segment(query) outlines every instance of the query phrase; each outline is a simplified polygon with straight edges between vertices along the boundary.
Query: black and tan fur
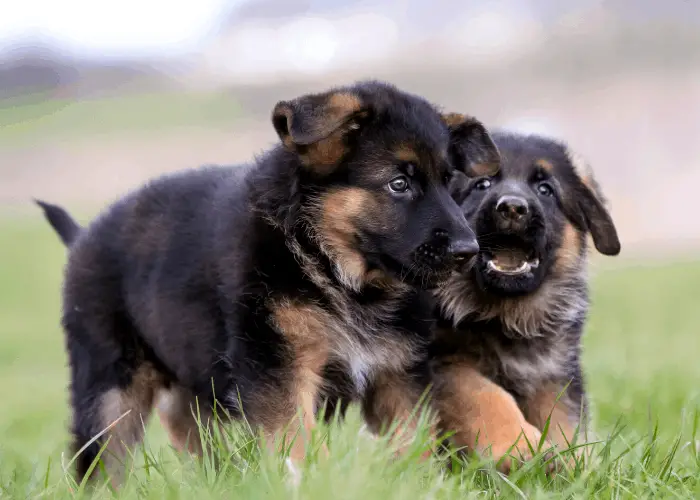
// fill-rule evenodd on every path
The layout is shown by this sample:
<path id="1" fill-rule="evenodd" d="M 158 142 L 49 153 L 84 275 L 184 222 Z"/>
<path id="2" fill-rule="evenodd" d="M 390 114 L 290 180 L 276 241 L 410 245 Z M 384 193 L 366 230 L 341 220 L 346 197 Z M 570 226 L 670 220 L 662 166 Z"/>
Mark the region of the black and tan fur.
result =
<path id="1" fill-rule="evenodd" d="M 85 450 L 76 463 L 79 477 L 83 477 L 105 439 L 109 437 L 107 467 L 112 476 L 120 473 L 119 460 L 139 441 L 159 390 L 169 394 L 160 414 L 176 447 L 201 450 L 191 411 L 197 397 L 205 422 L 215 401 L 234 417 L 245 416 L 254 428 L 260 428 L 270 440 L 298 435 L 290 452 L 293 459 L 303 458 L 305 437 L 314 425 L 315 406 L 334 378 L 325 376 L 335 367 L 347 374 L 351 383 L 350 398 L 364 402 L 367 420 L 376 424 L 400 418 L 415 405 L 415 378 L 433 329 L 427 290 L 445 281 L 454 267 L 477 252 L 476 239 L 447 188 L 455 162 L 476 173 L 489 174 L 498 168 L 499 153 L 479 121 L 460 115 L 442 115 L 427 101 L 380 82 L 367 82 L 277 103 L 271 119 L 282 143 L 246 167 L 208 167 L 158 178 L 116 202 L 83 231 L 59 207 L 43 204 L 47 217 L 71 248 L 64 286 L 63 319 L 71 373 L 72 432 L 76 451 L 106 427 L 111 430 Z"/>
<path id="2" fill-rule="evenodd" d="M 547 443 L 566 448 L 574 439 L 576 429 L 585 431 L 588 423 L 587 402 L 580 358 L 582 333 L 589 307 L 587 269 L 589 233 L 598 252 L 607 255 L 619 254 L 620 244 L 613 222 L 605 207 L 605 201 L 589 167 L 564 144 L 540 137 L 495 133 L 493 137 L 502 156 L 502 167 L 494 177 L 455 178 L 452 192 L 479 238 L 480 252 L 463 273 L 456 273 L 438 292 L 442 318 L 437 339 L 433 345 L 432 364 L 435 398 L 443 425 L 454 434 L 455 444 L 484 453 L 489 451 L 499 459 L 514 445 L 523 458 L 531 456 L 524 435 L 536 448 L 546 421 L 551 418 Z M 524 261 L 528 256 L 539 259 L 539 266 L 521 275 L 505 275 L 487 262 Z M 513 464 L 507 456 L 502 463 L 506 471 Z"/>

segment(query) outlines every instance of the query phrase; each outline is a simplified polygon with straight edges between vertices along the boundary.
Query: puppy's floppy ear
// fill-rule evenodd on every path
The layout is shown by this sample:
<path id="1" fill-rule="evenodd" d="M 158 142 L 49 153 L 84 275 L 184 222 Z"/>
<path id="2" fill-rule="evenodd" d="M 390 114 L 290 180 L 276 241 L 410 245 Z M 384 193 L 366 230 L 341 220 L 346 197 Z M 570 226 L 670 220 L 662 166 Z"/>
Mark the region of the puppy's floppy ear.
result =
<path id="1" fill-rule="evenodd" d="M 461 205 L 464 201 L 468 192 L 469 180 L 466 174 L 458 170 L 454 170 L 447 187 L 451 196 L 458 205 Z"/>
<path id="2" fill-rule="evenodd" d="M 279 137 L 286 148 L 298 154 L 306 167 L 327 172 L 340 161 L 347 151 L 346 135 L 360 128 L 360 119 L 368 114 L 360 97 L 347 90 L 338 90 L 317 94 L 308 94 L 292 100 L 278 102 L 272 113 L 272 122 Z"/>
<path id="3" fill-rule="evenodd" d="M 613 256 L 619 254 L 621 246 L 615 225 L 606 206 L 606 200 L 599 185 L 595 179 L 591 167 L 584 159 L 567 148 L 567 155 L 574 177 L 574 187 L 572 197 L 568 202 L 571 211 L 583 215 L 583 221 L 590 232 L 596 249 L 602 254 Z"/>
<path id="4" fill-rule="evenodd" d="M 470 176 L 490 176 L 496 174 L 500 167 L 501 156 L 497 148 L 486 128 L 481 122 L 470 116 L 456 113 L 442 114 L 443 120 L 449 128 L 450 134 L 450 156 L 454 166 L 459 170 Z"/>

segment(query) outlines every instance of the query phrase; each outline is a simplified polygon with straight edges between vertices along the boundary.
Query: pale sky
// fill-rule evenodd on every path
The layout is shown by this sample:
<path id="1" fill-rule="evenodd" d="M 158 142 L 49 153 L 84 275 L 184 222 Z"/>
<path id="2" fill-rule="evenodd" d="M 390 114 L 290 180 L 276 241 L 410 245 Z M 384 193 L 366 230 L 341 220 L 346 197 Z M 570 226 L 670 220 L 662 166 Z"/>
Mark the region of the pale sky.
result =
<path id="1" fill-rule="evenodd" d="M 223 8 L 251 0 L 0 0 L 0 51 L 6 51 L 28 36 L 52 40 L 60 44 L 62 50 L 78 55 L 95 55 L 106 56 L 162 54 L 187 51 L 211 32 Z"/>

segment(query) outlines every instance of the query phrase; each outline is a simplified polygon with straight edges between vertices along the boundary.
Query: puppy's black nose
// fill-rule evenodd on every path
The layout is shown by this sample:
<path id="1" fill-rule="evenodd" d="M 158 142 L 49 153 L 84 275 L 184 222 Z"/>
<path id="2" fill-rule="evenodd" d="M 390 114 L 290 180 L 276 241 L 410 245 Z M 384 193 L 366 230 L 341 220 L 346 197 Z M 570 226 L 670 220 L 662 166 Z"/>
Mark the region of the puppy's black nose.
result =
<path id="1" fill-rule="evenodd" d="M 505 219 L 515 221 L 520 221 L 528 215 L 529 209 L 527 201 L 521 197 L 510 195 L 503 195 L 498 201 L 495 208 L 498 214 Z"/>
<path id="2" fill-rule="evenodd" d="M 475 238 L 469 238 L 465 239 L 453 240 L 448 247 L 448 252 L 457 263 L 461 263 L 466 261 L 471 258 L 479 252 L 479 244 Z"/>

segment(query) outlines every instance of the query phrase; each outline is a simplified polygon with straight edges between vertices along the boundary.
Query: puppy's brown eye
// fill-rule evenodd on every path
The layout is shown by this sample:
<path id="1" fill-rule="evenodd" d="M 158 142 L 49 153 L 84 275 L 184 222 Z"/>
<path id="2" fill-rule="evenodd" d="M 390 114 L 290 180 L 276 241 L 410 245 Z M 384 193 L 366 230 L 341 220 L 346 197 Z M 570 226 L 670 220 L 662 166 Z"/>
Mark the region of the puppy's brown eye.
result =
<path id="1" fill-rule="evenodd" d="M 553 194 L 553 188 L 547 183 L 540 183 L 537 188 L 539 194 L 545 196 L 552 196 Z"/>
<path id="2" fill-rule="evenodd" d="M 391 180 L 388 185 L 391 191 L 398 193 L 402 193 L 408 190 L 409 184 L 407 178 L 404 176 L 400 176 Z"/>
<path id="3" fill-rule="evenodd" d="M 474 186 L 475 189 L 480 190 L 486 190 L 490 188 L 491 186 L 491 181 L 487 178 L 483 178 L 479 180 L 478 180 Z"/>

